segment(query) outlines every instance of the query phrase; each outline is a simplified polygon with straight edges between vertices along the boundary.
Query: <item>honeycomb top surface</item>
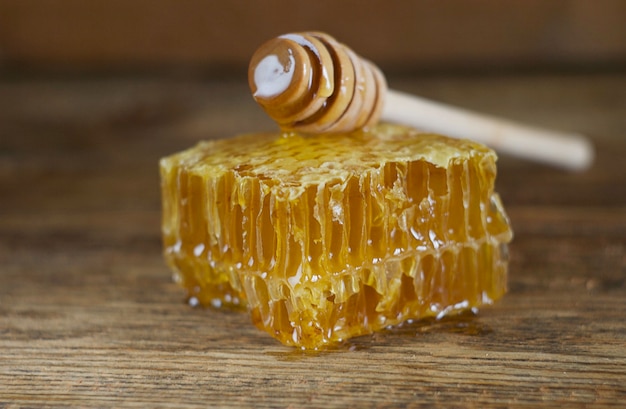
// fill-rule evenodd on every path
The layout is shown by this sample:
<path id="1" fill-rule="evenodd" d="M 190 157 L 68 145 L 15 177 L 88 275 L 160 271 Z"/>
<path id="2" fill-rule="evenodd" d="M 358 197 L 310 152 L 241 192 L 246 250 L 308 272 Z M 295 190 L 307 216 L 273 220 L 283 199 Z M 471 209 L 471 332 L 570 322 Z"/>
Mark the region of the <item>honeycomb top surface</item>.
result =
<path id="1" fill-rule="evenodd" d="M 250 176 L 273 183 L 277 188 L 288 191 L 291 195 L 301 193 L 309 186 L 336 180 L 344 180 L 353 175 L 379 168 L 388 162 L 409 162 L 422 160 L 445 169 L 453 159 L 465 159 L 478 153 L 482 156 L 495 156 L 494 152 L 483 145 L 466 140 L 453 140 L 436 134 L 422 133 L 417 130 L 396 125 L 382 124 L 369 131 L 363 130 L 347 134 L 328 134 L 309 136 L 296 133 L 278 135 L 274 133 L 258 133 L 238 136 L 236 145 L 229 138 L 212 141 L 202 141 L 194 148 L 169 157 L 167 161 L 185 167 L 188 171 L 216 175 L 233 171 L 243 177 Z M 412 139 L 412 144 L 406 145 L 407 138 Z"/>

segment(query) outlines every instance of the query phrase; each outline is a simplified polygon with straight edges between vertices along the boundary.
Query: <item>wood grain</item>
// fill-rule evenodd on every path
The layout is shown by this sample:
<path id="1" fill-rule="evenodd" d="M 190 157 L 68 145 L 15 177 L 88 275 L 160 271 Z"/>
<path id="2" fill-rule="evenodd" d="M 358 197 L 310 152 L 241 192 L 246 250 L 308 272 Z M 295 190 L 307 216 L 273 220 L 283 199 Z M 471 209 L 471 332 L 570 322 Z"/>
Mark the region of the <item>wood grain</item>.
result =
<path id="1" fill-rule="evenodd" d="M 626 63 L 625 25 L 626 3 L 620 0 L 593 2 L 582 0 L 510 0 L 506 2 L 491 0 L 468 2 L 463 0 L 395 2 L 377 0 L 364 3 L 358 0 L 301 2 L 277 0 L 262 3 L 239 0 L 224 2 L 161 0 L 89 0 L 0 0 L 0 62 L 21 67 L 70 67 L 96 71 L 113 67 L 124 69 L 136 67 L 221 69 L 246 66 L 252 53 L 262 42 L 285 32 L 312 30 L 326 31 L 358 52 L 389 70 L 437 69 L 458 70 L 470 67 L 493 70 L 504 68 L 559 66 L 594 66 Z"/>
<path id="2" fill-rule="evenodd" d="M 190 308 L 184 301 L 161 257 L 158 158 L 202 140 L 273 127 L 250 99 L 245 85 L 166 78 L 18 79 L 0 80 L 0 407 L 312 407 L 556 407 L 622 407 L 626 399 L 626 200 L 625 137 L 626 75 L 572 75 L 486 78 L 438 78 L 392 81 L 398 89 L 421 90 L 424 96 L 546 126 L 585 132 L 592 136 L 598 151 L 598 164 L 586 173 L 569 173 L 505 157 L 500 158 L 498 187 L 517 234 L 511 246 L 510 292 L 502 301 L 472 317 L 422 322 L 354 340 L 337 350 L 309 354 L 286 348 L 252 326 L 246 314 Z"/>

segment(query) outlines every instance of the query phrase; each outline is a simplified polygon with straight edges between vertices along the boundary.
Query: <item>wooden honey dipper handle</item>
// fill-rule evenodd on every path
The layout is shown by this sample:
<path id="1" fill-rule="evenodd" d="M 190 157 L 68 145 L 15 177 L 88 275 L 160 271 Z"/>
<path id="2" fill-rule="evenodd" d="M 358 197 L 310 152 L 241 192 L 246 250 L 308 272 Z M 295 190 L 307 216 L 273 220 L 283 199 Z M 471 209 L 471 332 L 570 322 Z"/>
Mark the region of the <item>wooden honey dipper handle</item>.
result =
<path id="1" fill-rule="evenodd" d="M 283 130 L 316 133 L 348 132 L 375 124 L 380 120 L 410 125 L 419 129 L 458 138 L 467 138 L 487 145 L 498 151 L 520 157 L 575 170 L 588 168 L 593 160 L 593 147 L 583 135 L 558 132 L 529 126 L 457 108 L 388 89 L 382 72 L 372 63 L 359 57 L 350 49 L 326 34 L 315 32 L 282 35 L 265 43 L 254 53 L 249 66 L 249 84 L 255 99 Z"/>
<path id="2" fill-rule="evenodd" d="M 392 90 L 386 94 L 387 103 L 381 116 L 384 120 L 413 126 L 425 131 L 442 134 L 458 138 L 464 138 L 480 142 L 500 152 L 572 170 L 584 170 L 592 164 L 594 155 L 593 147 L 587 138 L 579 134 L 554 131 L 531 126 L 462 109 Z"/>

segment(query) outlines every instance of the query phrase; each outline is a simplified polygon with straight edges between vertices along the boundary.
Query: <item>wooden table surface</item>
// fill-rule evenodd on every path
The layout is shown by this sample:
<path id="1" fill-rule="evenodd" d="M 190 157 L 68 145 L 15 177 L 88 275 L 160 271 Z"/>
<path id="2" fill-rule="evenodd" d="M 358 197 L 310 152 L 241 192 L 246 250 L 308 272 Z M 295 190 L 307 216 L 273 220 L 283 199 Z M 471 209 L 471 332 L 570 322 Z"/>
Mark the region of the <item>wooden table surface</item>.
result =
<path id="1" fill-rule="evenodd" d="M 419 323 L 357 339 L 337 350 L 308 354 L 285 347 L 251 325 L 248 314 L 192 308 L 186 304 L 161 256 L 158 159 L 204 139 L 274 128 L 250 99 L 244 80 L 215 81 L 188 77 L 44 78 L 5 77 L 0 82 L 0 407 L 381 407 L 443 407 L 568 406 L 625 407 L 626 390 L 626 74 L 574 74 L 561 75 L 442 77 L 391 80 L 392 87 L 443 101 L 544 126 L 585 132 L 597 147 L 597 164 L 587 172 L 571 173 L 501 156 L 497 186 L 516 232 L 510 248 L 510 292 L 496 305 L 461 319 Z"/>

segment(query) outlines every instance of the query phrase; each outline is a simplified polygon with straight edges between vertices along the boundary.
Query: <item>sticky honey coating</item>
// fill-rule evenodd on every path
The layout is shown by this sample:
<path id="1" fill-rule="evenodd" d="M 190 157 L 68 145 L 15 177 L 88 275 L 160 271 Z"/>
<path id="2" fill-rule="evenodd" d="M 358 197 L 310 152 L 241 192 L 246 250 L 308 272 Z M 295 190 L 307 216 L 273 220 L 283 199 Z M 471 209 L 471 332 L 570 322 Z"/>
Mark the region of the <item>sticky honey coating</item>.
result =
<path id="1" fill-rule="evenodd" d="M 450 314 L 492 303 L 506 293 L 507 245 L 513 234 L 497 194 L 493 191 L 496 174 L 495 153 L 476 143 L 427 134 L 400 126 L 380 125 L 368 131 L 310 137 L 293 134 L 254 134 L 201 143 L 189 150 L 161 159 L 164 253 L 178 280 L 193 300 L 207 306 L 248 307 L 254 324 L 287 345 L 316 349 L 409 320 Z"/>
<path id="2" fill-rule="evenodd" d="M 326 34 L 318 32 L 303 32 L 286 34 L 273 39 L 262 45 L 251 58 L 249 69 L 249 83 L 253 96 L 271 118 L 278 123 L 282 130 L 311 133 L 343 133 L 369 126 L 377 123 L 382 113 L 387 87 L 383 74 L 373 63 L 360 57 L 348 47 Z"/>

